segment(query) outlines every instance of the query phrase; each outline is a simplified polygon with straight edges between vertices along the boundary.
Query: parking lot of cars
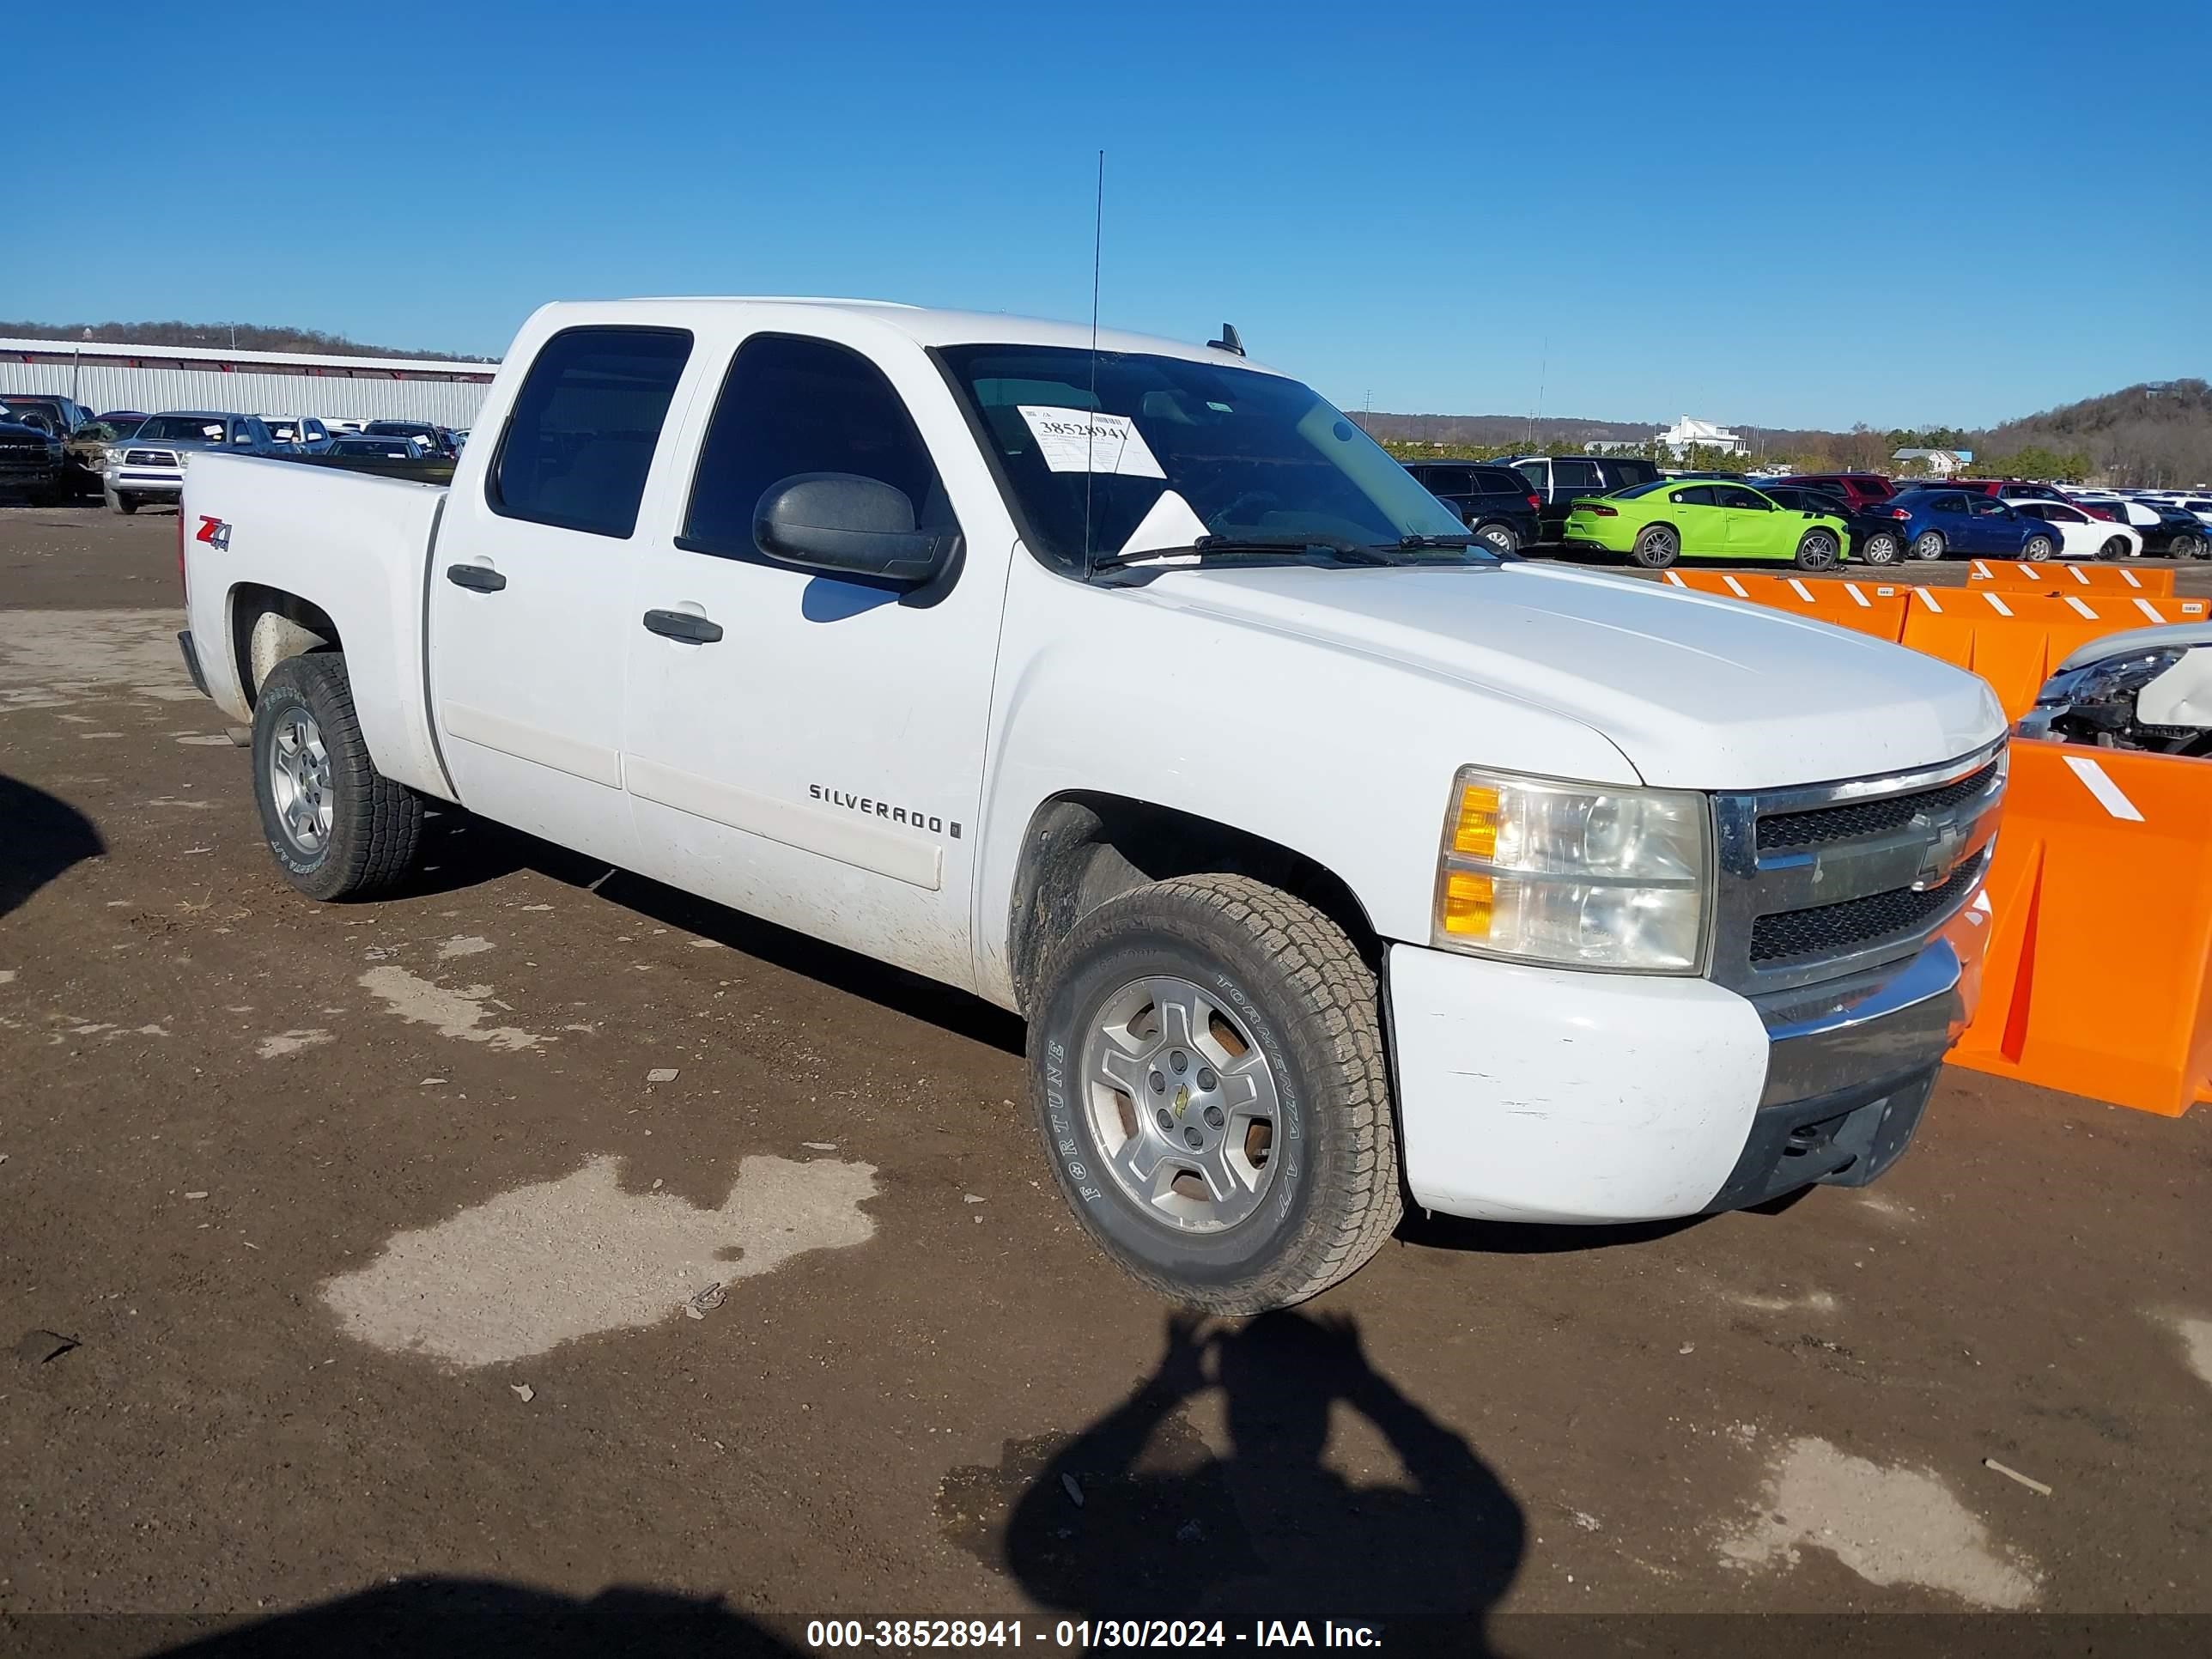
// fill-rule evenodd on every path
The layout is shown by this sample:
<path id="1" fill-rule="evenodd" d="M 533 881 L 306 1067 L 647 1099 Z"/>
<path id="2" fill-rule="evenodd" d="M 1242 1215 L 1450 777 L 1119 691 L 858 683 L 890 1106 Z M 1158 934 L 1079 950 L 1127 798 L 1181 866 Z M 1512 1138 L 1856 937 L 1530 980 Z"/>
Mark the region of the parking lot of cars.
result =
<path id="1" fill-rule="evenodd" d="M 0 495 L 48 505 L 98 495 L 111 512 L 129 515 L 148 504 L 175 501 L 191 454 L 215 451 L 285 459 L 335 458 L 344 464 L 399 461 L 448 465 L 458 455 L 467 434 L 429 422 L 399 419 L 352 421 L 216 410 L 113 411 L 100 414 L 67 398 L 0 390 Z"/>
<path id="2" fill-rule="evenodd" d="M 1544 546 L 1663 568 L 1680 559 L 1786 561 L 1818 571 L 1847 561 L 1873 565 L 1977 556 L 2122 559 L 2148 554 L 2186 559 L 2212 557 L 2212 489 L 2119 491 L 2013 479 L 1892 478 L 1880 474 L 1706 476 L 1666 472 L 1650 462 L 1622 458 L 1553 456 L 1486 463 L 1416 459 L 1408 469 L 1462 515 L 1471 530 L 1490 545 Z M 1532 535 L 1514 517 L 1513 491 L 1500 473 L 1521 479 L 1539 523 Z M 2083 526 L 2112 526 L 2101 535 Z"/>
<path id="3" fill-rule="evenodd" d="M 1484 546 L 1506 553 L 1534 548 L 1662 568 L 1678 560 L 1786 561 L 1802 569 L 1980 556 L 2118 559 L 2145 556 L 2212 557 L 2212 489 L 2126 491 L 2008 479 L 1938 480 L 1859 473 L 1684 478 L 1638 457 L 1530 454 L 1493 461 L 1411 460 L 1408 471 L 1455 511 Z M 94 413 L 69 399 L 0 392 L 0 491 L 46 502 L 96 491 L 112 511 L 129 514 L 146 502 L 175 500 L 187 454 L 207 449 L 297 459 L 419 477 L 456 459 L 468 434 L 430 422 L 393 419 L 354 421 L 205 411 Z"/>

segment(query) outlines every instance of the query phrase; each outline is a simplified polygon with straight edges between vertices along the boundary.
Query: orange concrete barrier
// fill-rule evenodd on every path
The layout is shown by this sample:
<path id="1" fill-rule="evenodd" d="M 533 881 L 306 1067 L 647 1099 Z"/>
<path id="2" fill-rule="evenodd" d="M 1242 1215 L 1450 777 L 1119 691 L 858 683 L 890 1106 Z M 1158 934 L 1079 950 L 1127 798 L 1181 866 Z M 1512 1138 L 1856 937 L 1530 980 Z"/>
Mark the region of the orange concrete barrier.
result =
<path id="1" fill-rule="evenodd" d="M 1897 582 L 1877 583 L 1857 577 L 1811 577 L 1769 575 L 1736 572 L 1667 570 L 1662 578 L 1673 586 L 1745 600 L 1895 641 L 1902 629 L 1910 589 Z"/>
<path id="2" fill-rule="evenodd" d="M 2088 641 L 2112 633 L 2153 625 L 2206 619 L 2212 602 L 2100 594 L 2093 599 L 2000 590 L 1986 586 L 1965 589 L 1914 588 L 1899 636 L 1899 642 L 1971 670 L 1990 682 L 2008 719 L 2016 720 L 2032 707 L 2040 687 L 2069 653 Z"/>
<path id="3" fill-rule="evenodd" d="M 2141 1110 L 2178 1117 L 2197 1099 L 2212 1099 L 2212 766 L 2200 760 L 2019 740 L 2012 745 L 2010 781 L 1993 866 L 1978 908 L 1989 916 L 1979 1013 L 1949 1058 L 1954 1064 Z"/>
<path id="4" fill-rule="evenodd" d="M 2170 567 L 2136 568 L 2125 562 L 2087 564 L 2054 560 L 2039 563 L 2024 561 L 1975 559 L 1968 563 L 1968 584 L 1988 584 L 2005 592 L 2013 590 L 2075 594 L 2086 598 L 2102 595 L 2136 596 L 2156 599 L 2173 596 L 2176 572 Z"/>

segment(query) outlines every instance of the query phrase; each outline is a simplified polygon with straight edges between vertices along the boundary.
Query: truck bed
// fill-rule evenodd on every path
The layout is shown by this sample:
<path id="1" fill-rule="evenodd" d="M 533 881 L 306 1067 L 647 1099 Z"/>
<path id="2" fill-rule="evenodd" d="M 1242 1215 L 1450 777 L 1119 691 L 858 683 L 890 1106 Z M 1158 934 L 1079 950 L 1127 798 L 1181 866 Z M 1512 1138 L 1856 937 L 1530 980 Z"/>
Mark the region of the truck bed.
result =
<path id="1" fill-rule="evenodd" d="M 360 725 L 376 763 L 386 775 L 443 799 L 453 797 L 428 720 L 425 591 L 428 560 L 447 492 L 441 483 L 378 476 L 346 467 L 213 453 L 195 457 L 187 470 L 181 504 L 188 618 L 211 697 L 233 720 L 249 724 L 257 683 L 252 635 L 273 594 L 297 595 L 290 620 L 315 632 L 342 632 Z"/>

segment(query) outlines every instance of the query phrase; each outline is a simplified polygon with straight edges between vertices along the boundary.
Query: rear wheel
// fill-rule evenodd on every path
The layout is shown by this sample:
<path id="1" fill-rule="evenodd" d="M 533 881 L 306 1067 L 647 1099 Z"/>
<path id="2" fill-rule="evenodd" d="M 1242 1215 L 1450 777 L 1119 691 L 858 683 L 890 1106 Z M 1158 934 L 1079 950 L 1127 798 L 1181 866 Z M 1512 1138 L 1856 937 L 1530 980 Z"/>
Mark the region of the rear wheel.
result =
<path id="1" fill-rule="evenodd" d="M 1169 1297 L 1219 1314 L 1249 1314 L 1302 1301 L 1352 1273 L 1378 1249 L 1401 1213 L 1397 1158 L 1376 975 L 1342 929 L 1305 902 L 1249 878 L 1218 874 L 1174 878 L 1120 894 L 1083 916 L 1054 952 L 1030 1014 L 1030 1056 L 1038 1126 L 1056 1182 L 1086 1231 L 1127 1273 Z"/>
<path id="2" fill-rule="evenodd" d="M 423 817 L 420 797 L 375 770 L 356 720 L 344 659 L 340 653 L 325 652 L 287 659 L 269 673 L 255 704 L 252 744 L 255 790 L 266 840 L 288 881 L 307 896 L 324 901 L 369 896 L 403 879 L 416 866 Z"/>
<path id="3" fill-rule="evenodd" d="M 1893 532 L 1878 531 L 1867 537 L 1858 550 L 1856 556 L 1860 562 L 1871 565 L 1890 565 L 1899 562 L 1902 550 L 1899 537 Z"/>
<path id="4" fill-rule="evenodd" d="M 1945 542 L 1941 533 L 1934 531 L 1927 531 L 1914 538 L 1910 549 L 1912 557 L 1923 561 L 1935 561 L 1942 559 L 1945 553 Z"/>
<path id="5" fill-rule="evenodd" d="M 1824 571 L 1833 568 L 1838 561 L 1840 549 L 1837 538 L 1827 530 L 1815 529 L 1804 533 L 1798 544 L 1794 561 L 1798 568 L 1808 571 Z"/>
<path id="6" fill-rule="evenodd" d="M 2022 547 L 2022 557 L 2030 562 L 2039 562 L 2049 561 L 2054 550 L 2052 540 L 2049 536 L 2039 534 L 2029 537 Z"/>
<path id="7" fill-rule="evenodd" d="M 1501 524 L 1492 523 L 1481 526 L 1473 532 L 1477 544 L 1502 556 L 1509 556 L 1519 551 L 1519 540 L 1510 527 Z"/>
<path id="8" fill-rule="evenodd" d="M 1680 538 L 1674 528 L 1665 525 L 1652 525 L 1641 531 L 1634 543 L 1632 556 L 1637 564 L 1644 568 L 1654 569 L 1664 568 L 1674 563 L 1680 554 Z"/>

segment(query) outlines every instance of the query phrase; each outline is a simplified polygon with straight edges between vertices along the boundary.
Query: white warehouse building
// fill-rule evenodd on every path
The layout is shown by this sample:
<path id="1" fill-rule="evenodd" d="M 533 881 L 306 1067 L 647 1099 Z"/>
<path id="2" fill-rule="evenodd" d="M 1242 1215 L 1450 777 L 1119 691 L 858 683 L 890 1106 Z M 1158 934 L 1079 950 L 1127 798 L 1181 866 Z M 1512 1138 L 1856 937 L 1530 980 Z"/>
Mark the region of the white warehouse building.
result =
<path id="1" fill-rule="evenodd" d="M 71 398 L 99 412 L 125 409 L 149 413 L 179 410 L 356 420 L 405 418 L 460 428 L 472 425 L 497 364 L 431 359 L 367 358 L 122 343 L 0 337 L 0 399 L 10 392 Z"/>
<path id="2" fill-rule="evenodd" d="M 1656 434 L 1657 441 L 1665 445 L 1679 458 L 1693 447 L 1702 447 L 1731 455 L 1744 453 L 1747 447 L 1740 434 L 1715 422 L 1694 419 L 1686 415 L 1674 426 L 1662 429 Z"/>

